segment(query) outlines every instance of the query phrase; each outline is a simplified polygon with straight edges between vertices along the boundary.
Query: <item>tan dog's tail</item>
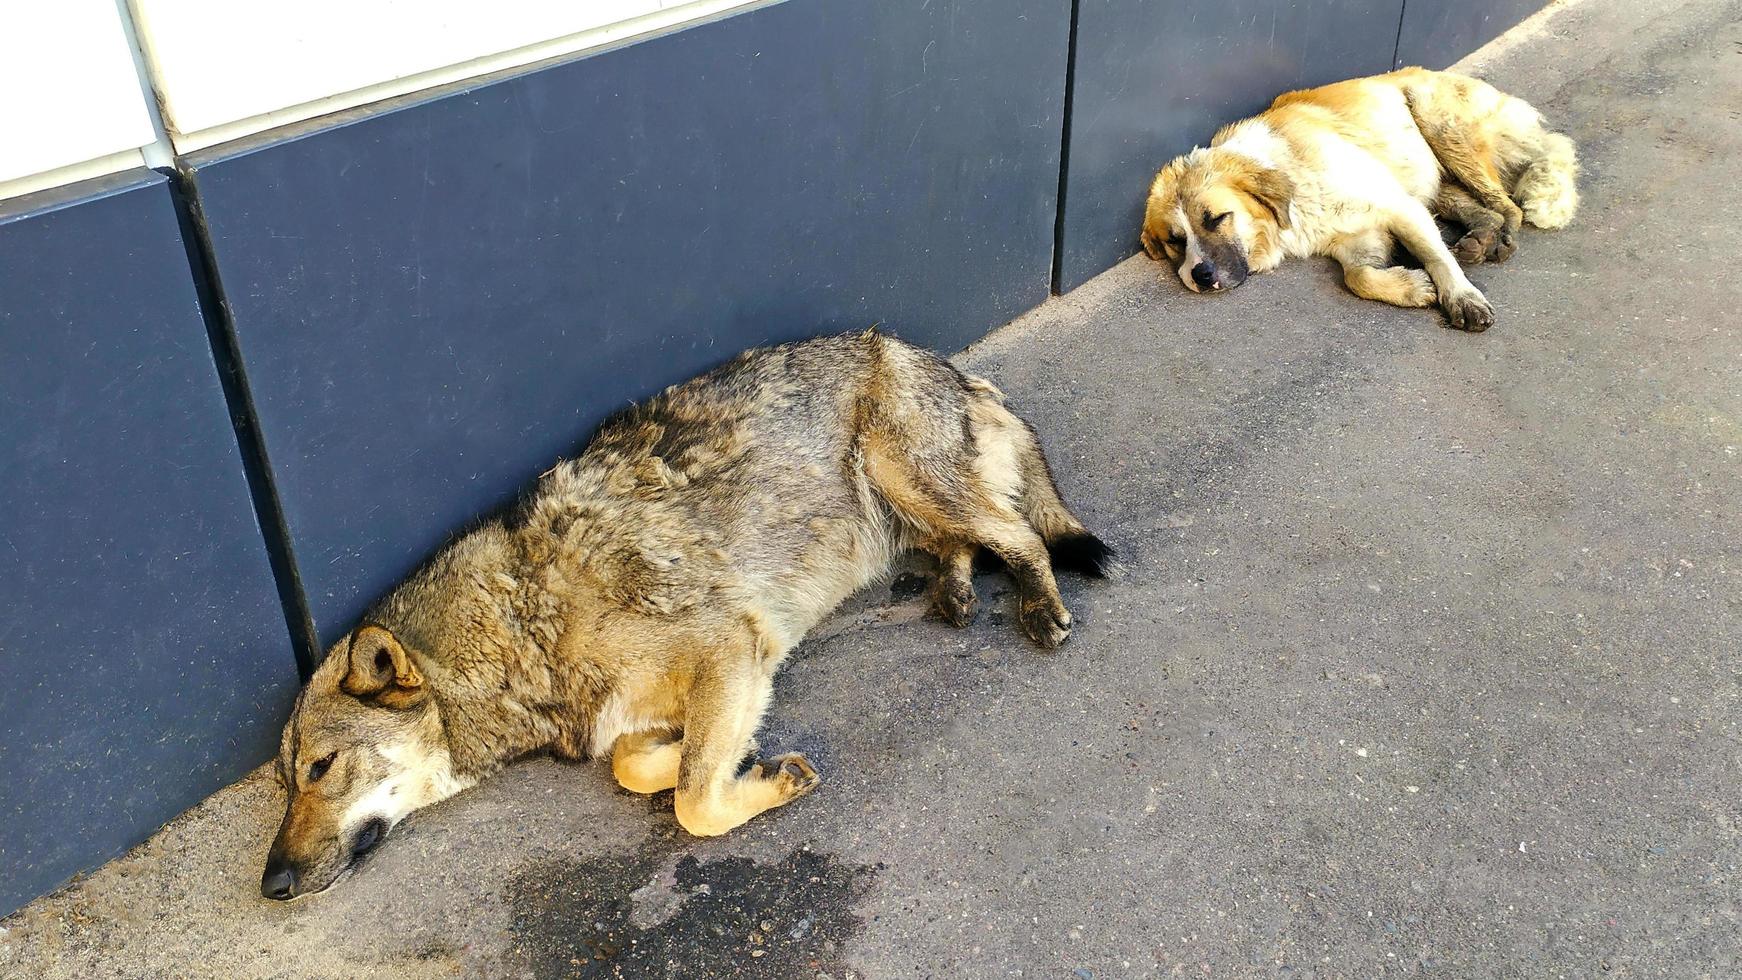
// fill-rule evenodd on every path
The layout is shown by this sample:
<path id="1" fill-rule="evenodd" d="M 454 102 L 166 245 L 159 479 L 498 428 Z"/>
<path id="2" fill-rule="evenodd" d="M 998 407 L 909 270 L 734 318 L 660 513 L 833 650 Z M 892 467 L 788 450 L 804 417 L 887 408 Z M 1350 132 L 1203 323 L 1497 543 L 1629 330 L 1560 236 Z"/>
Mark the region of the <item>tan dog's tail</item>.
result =
<path id="1" fill-rule="evenodd" d="M 1512 196 L 1519 204 L 1527 221 L 1533 226 L 1544 229 L 1562 229 L 1571 222 L 1577 210 L 1579 198 L 1576 186 L 1578 167 L 1573 141 L 1564 135 L 1544 130 L 1537 153 L 1519 176 L 1513 189 Z"/>

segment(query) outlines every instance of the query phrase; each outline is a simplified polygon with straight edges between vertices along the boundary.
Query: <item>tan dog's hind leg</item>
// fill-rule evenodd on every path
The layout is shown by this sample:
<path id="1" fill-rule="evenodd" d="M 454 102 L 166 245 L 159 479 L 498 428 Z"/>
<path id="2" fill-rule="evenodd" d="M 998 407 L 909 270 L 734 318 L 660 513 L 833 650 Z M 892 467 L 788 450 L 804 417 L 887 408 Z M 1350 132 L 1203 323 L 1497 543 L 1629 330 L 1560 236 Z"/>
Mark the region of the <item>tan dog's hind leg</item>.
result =
<path id="1" fill-rule="evenodd" d="M 1466 229 L 1465 235 L 1452 247 L 1452 252 L 1462 264 L 1476 264 L 1486 261 L 1503 262 L 1514 254 L 1516 247 L 1515 235 L 1505 230 L 1505 219 L 1501 214 L 1484 206 L 1459 184 L 1447 180 L 1441 186 L 1432 210 L 1435 215 L 1458 223 Z"/>
<path id="2" fill-rule="evenodd" d="M 792 753 L 754 765 L 741 776 L 733 775 L 760 722 L 771 693 L 772 677 L 762 669 L 762 656 L 746 651 L 707 663 L 692 685 L 687 706 L 682 755 L 674 803 L 677 820 L 694 836 L 714 836 L 730 831 L 760 813 L 808 794 L 820 782 L 819 777 L 802 754 Z"/>
<path id="3" fill-rule="evenodd" d="M 612 764 L 614 775 L 621 786 L 631 792 L 649 794 L 673 788 L 677 785 L 683 745 L 682 740 L 664 732 L 651 731 L 627 734 L 619 737 L 612 751 Z"/>
<path id="4" fill-rule="evenodd" d="M 1484 206 L 1502 215 L 1504 232 L 1509 236 L 1518 230 L 1523 220 L 1522 210 L 1510 197 L 1497 169 L 1496 147 L 1481 123 L 1468 108 L 1472 88 L 1481 83 L 1470 80 L 1408 87 L 1405 92 L 1407 104 L 1421 134 L 1443 167 Z"/>
<path id="5" fill-rule="evenodd" d="M 1472 332 L 1481 332 L 1492 326 L 1494 319 L 1493 309 L 1484 295 L 1470 282 L 1441 238 L 1438 227 L 1426 207 L 1412 198 L 1402 198 L 1391 208 L 1390 231 L 1404 246 L 1422 262 L 1436 289 L 1439 304 L 1455 327 Z"/>
<path id="6" fill-rule="evenodd" d="M 1430 276 L 1422 270 L 1390 265 L 1391 242 L 1389 236 L 1381 232 L 1370 232 L 1365 234 L 1346 236 L 1333 244 L 1329 254 L 1342 265 L 1346 285 L 1355 295 L 1401 307 L 1416 308 L 1431 306 L 1436 302 L 1437 294 Z"/>

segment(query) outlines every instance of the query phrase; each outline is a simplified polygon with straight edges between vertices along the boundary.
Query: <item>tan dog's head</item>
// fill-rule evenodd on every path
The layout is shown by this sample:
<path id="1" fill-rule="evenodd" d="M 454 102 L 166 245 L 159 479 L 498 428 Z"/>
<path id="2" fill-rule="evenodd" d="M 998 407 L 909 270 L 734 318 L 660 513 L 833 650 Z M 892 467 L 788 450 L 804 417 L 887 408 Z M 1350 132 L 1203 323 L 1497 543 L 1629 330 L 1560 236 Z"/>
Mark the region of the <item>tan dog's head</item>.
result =
<path id="1" fill-rule="evenodd" d="M 1295 186 L 1286 174 L 1235 151 L 1213 147 L 1197 149 L 1168 163 L 1155 177 L 1149 194 L 1142 233 L 1142 244 L 1151 258 L 1173 264 L 1181 281 L 1194 292 L 1215 292 L 1240 286 L 1251 272 L 1272 268 L 1281 258 L 1279 234 L 1291 225 L 1290 208 Z"/>
<path id="2" fill-rule="evenodd" d="M 276 768 L 288 795 L 286 812 L 268 857 L 260 888 L 266 898 L 285 900 L 325 890 L 358 864 L 404 815 L 458 792 L 465 785 L 452 771 L 439 713 L 429 694 L 418 660 L 388 629 L 365 625 L 337 642 L 298 699 L 282 739 Z"/>

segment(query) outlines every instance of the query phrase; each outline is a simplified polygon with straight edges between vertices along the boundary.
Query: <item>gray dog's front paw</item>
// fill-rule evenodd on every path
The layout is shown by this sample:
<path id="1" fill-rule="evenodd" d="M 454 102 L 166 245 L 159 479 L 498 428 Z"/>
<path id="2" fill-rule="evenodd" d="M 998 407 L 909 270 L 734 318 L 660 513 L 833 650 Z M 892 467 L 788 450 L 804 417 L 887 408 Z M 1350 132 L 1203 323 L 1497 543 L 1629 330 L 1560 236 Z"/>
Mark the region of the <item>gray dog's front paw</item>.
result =
<path id="1" fill-rule="evenodd" d="M 1044 649 L 1055 650 L 1069 638 L 1072 624 L 1072 617 L 1057 598 L 1044 596 L 1031 599 L 1026 597 L 1019 603 L 1019 620 L 1024 633 L 1034 642 Z"/>

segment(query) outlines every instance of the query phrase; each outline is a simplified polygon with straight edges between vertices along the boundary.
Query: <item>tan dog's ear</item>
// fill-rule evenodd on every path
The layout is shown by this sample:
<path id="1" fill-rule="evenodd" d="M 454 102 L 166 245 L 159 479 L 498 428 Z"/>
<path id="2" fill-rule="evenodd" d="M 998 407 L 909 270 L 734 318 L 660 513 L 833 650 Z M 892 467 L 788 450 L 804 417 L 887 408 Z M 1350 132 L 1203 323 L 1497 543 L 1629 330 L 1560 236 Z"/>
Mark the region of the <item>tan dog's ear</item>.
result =
<path id="1" fill-rule="evenodd" d="M 1165 253 L 1160 242 L 1146 227 L 1141 234 L 1141 239 L 1144 250 L 1152 260 L 1161 261 L 1165 259 Z"/>
<path id="2" fill-rule="evenodd" d="M 1174 205 L 1179 169 L 1178 161 L 1174 161 L 1159 171 L 1153 179 L 1146 203 L 1141 239 L 1144 250 L 1154 261 L 1165 261 L 1166 255 L 1161 236 L 1155 229 L 1166 229 L 1166 214 Z"/>
<path id="3" fill-rule="evenodd" d="M 345 694 L 389 708 L 402 709 L 418 706 L 427 697 L 422 674 L 405 649 L 391 632 L 381 626 L 365 625 L 353 632 L 347 654 L 347 671 L 339 684 Z"/>
<path id="4" fill-rule="evenodd" d="M 1280 228 L 1286 229 L 1291 226 L 1290 207 L 1295 191 L 1294 182 L 1280 170 L 1272 168 L 1264 168 L 1243 173 L 1236 186 L 1271 212 Z"/>

